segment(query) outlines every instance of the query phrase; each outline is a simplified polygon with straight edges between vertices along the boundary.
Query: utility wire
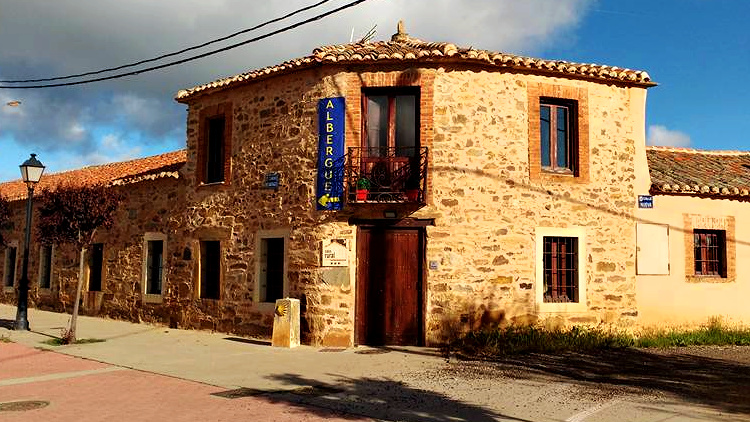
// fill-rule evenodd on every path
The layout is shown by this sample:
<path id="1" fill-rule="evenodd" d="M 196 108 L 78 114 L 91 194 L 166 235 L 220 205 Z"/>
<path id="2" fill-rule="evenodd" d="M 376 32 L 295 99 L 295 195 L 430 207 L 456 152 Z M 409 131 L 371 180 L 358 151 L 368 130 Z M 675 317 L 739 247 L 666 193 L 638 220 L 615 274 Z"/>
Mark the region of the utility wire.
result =
<path id="1" fill-rule="evenodd" d="M 344 10 L 358 5 L 369 0 L 356 0 L 332 10 L 325 12 L 302 21 L 256 37 L 218 49 L 197 55 L 163 64 L 123 73 L 102 77 L 88 79 L 80 81 L 49 84 L 17 86 L 0 85 L 0 89 L 21 89 L 46 88 L 86 84 L 101 81 L 117 79 L 149 72 L 181 64 L 223 52 L 285 32 L 321 19 Z M 154 61 L 160 58 L 156 58 L 143 61 L 135 64 L 125 65 L 116 68 L 86 73 L 78 76 L 96 74 L 117 69 L 134 66 L 138 64 Z M 64 77 L 33 80 L 28 81 L 47 81 L 72 78 L 77 76 L 75 75 Z M 308 9 L 316 6 L 331 0 L 325 0 L 308 7 Z M 278 21 L 281 17 L 263 24 L 256 27 L 264 26 L 272 22 Z M 0 81 L 0 83 L 14 83 L 23 81 Z M 179 52 L 162 56 L 167 57 L 179 54 Z M 221 39 L 204 44 L 207 45 L 221 40 Z M 202 46 L 186 49 L 185 52 Z M 226 39 L 237 34 L 233 34 L 222 39 Z M 243 32 L 246 32 L 253 29 L 249 29 Z"/>
<path id="2" fill-rule="evenodd" d="M 94 71 L 64 76 L 37 79 L 17 80 L 0 80 L 0 83 L 20 83 L 43 82 L 68 79 L 104 73 L 119 70 L 144 64 L 175 56 L 186 52 L 194 50 L 244 34 L 271 24 L 288 18 L 305 11 L 312 9 L 332 0 L 323 0 L 311 5 L 297 10 L 280 17 L 273 19 L 250 28 L 239 31 L 223 37 L 206 42 L 202 44 L 186 48 L 176 52 L 164 54 L 157 57 L 115 67 Z"/>

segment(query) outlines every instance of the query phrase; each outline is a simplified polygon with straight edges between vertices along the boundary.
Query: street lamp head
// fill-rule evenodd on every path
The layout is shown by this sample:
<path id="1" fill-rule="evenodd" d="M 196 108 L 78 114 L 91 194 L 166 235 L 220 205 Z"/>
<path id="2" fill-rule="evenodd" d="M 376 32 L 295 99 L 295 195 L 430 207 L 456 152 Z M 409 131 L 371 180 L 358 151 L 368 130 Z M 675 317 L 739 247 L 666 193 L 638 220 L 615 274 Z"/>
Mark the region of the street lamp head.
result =
<path id="1" fill-rule="evenodd" d="M 44 171 L 45 167 L 40 161 L 36 159 L 36 154 L 32 153 L 30 158 L 23 163 L 19 166 L 20 168 L 23 181 L 28 184 L 35 184 L 39 182 Z"/>

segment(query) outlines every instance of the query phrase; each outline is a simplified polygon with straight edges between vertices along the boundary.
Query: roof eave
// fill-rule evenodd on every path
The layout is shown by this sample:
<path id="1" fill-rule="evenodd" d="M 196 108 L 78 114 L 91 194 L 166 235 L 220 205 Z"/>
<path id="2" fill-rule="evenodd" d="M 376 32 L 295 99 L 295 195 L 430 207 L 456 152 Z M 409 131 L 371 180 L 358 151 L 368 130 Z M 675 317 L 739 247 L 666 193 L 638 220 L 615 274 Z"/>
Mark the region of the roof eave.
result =
<path id="1" fill-rule="evenodd" d="M 642 88 L 646 89 L 657 86 L 657 82 L 649 81 L 626 80 L 614 78 L 599 77 L 591 75 L 571 73 L 509 64 L 494 64 L 481 59 L 471 59 L 449 56 L 445 57 L 424 57 L 412 59 L 383 59 L 366 61 L 352 60 L 331 61 L 327 60 L 317 60 L 254 76 L 227 82 L 223 84 L 211 87 L 210 84 L 218 84 L 230 78 L 238 78 L 245 74 L 241 74 L 218 80 L 186 90 L 180 90 L 175 96 L 174 100 L 185 105 L 194 102 L 197 98 L 260 81 L 305 70 L 316 67 L 345 65 L 398 64 L 413 66 L 414 63 L 436 64 L 457 63 L 476 65 L 492 69 L 502 70 L 507 69 L 520 73 L 589 81 L 599 83 L 621 86 Z"/>

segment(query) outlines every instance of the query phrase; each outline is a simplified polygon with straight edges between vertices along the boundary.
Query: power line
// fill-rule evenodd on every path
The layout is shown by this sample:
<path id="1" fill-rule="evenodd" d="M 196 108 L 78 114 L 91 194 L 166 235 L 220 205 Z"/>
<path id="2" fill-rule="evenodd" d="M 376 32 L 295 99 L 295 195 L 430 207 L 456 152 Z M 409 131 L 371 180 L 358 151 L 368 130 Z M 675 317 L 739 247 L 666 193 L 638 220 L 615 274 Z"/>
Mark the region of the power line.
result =
<path id="1" fill-rule="evenodd" d="M 117 79 L 149 72 L 185 63 L 220 53 L 226 51 L 282 33 L 321 19 L 344 10 L 358 5 L 369 0 L 356 0 L 352 2 L 302 21 L 259 36 L 218 49 L 187 58 L 166 63 L 138 70 L 102 77 L 88 79 L 80 81 L 49 84 L 36 85 L 14 86 L 0 85 L 0 89 L 21 89 L 46 88 L 79 85 L 108 80 Z"/>
<path id="2" fill-rule="evenodd" d="M 250 28 L 242 30 L 220 38 L 212 40 L 196 46 L 188 47 L 178 51 L 161 55 L 154 58 L 139 61 L 110 68 L 106 68 L 101 70 L 63 76 L 37 79 L 15 80 L 0 80 L 0 83 L 19 83 L 42 82 L 70 79 L 80 77 L 94 75 L 123 69 L 133 67 L 171 57 L 190 51 L 194 50 L 241 35 L 288 18 L 305 11 L 312 9 L 332 0 L 323 0 L 311 5 L 297 10 L 280 17 L 265 22 Z"/>

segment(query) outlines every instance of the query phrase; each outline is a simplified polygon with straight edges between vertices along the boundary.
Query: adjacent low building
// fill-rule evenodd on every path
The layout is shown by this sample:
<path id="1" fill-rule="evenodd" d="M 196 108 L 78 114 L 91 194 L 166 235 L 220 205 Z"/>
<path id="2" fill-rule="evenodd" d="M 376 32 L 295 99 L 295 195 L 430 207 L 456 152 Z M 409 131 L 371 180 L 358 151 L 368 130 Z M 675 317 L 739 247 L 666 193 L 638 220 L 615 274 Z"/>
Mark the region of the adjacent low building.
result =
<path id="1" fill-rule="evenodd" d="M 303 340 L 314 345 L 349 346 L 356 344 L 435 344 L 456 333 L 487 326 L 516 323 L 637 325 L 643 280 L 637 277 L 637 223 L 643 219 L 636 197 L 650 190 L 645 158 L 645 105 L 647 88 L 655 85 L 645 72 L 607 66 L 544 60 L 413 39 L 400 28 L 390 41 L 362 42 L 316 48 L 309 56 L 180 91 L 176 100 L 187 105 L 186 153 L 164 167 L 150 166 L 147 177 L 122 174 L 126 196 L 116 228 L 102 233 L 86 262 L 101 261 L 101 278 L 93 290 L 89 275 L 86 313 L 252 335 L 269 334 L 275 300 L 291 296 L 301 300 Z M 51 267 L 51 287 L 47 294 L 39 282 L 32 285 L 32 301 L 42 307 L 69 308 L 77 264 L 75 251 L 56 252 L 51 259 L 34 251 L 31 268 Z M 18 216 L 6 252 L 6 302 L 12 301 L 15 277 L 7 276 L 13 241 L 17 244 L 22 227 Z M 15 182 L 0 185 L 5 196 Z"/>
<path id="2" fill-rule="evenodd" d="M 750 152 L 728 151 L 707 151 L 679 148 L 651 147 L 646 151 L 650 176 L 650 192 L 653 196 L 653 208 L 639 209 L 637 215 L 638 256 L 637 297 L 641 324 L 648 325 L 696 325 L 717 317 L 736 323 L 750 323 L 750 311 L 746 298 L 750 297 Z"/>

